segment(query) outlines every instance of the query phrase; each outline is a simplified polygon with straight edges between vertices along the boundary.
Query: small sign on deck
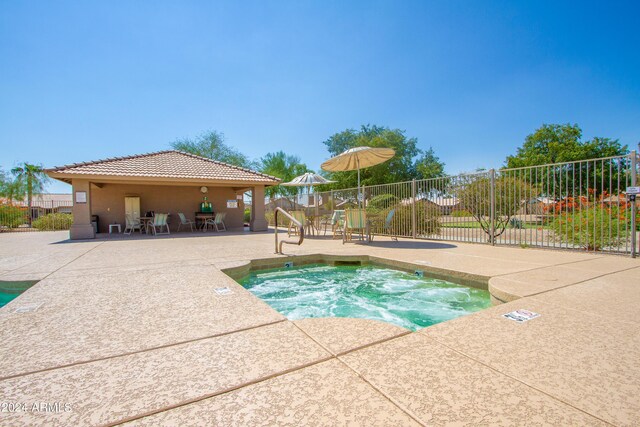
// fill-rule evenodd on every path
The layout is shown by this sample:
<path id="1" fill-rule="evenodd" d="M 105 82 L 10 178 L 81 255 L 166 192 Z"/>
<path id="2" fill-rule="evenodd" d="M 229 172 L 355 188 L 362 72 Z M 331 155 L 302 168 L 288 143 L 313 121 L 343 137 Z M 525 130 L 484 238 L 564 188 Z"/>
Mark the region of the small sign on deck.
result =
<path id="1" fill-rule="evenodd" d="M 233 293 L 231 289 L 228 287 L 220 287 L 214 289 L 214 292 L 219 295 L 227 295 Z"/>
<path id="2" fill-rule="evenodd" d="M 527 310 L 521 309 L 514 311 L 504 314 L 503 313 L 503 317 L 521 323 L 531 320 L 540 316 L 540 314 Z"/>
<path id="3" fill-rule="evenodd" d="M 27 304 L 19 307 L 14 310 L 15 313 L 20 313 L 18 314 L 24 313 L 33 312 L 39 309 L 43 304 L 44 303 L 30 303 L 32 304 Z"/>

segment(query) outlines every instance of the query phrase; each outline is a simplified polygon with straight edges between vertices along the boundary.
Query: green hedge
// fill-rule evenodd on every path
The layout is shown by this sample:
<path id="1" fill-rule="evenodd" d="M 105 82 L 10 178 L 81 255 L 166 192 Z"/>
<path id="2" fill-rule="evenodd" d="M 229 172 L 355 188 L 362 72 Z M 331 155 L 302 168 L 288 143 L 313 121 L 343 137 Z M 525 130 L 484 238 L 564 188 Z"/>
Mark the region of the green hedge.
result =
<path id="1" fill-rule="evenodd" d="M 42 231 L 67 230 L 69 229 L 73 222 L 73 218 L 72 214 L 60 213 L 50 213 L 33 220 L 32 225 L 35 228 Z"/>
<path id="2" fill-rule="evenodd" d="M 374 223 L 372 230 L 373 234 L 387 234 L 388 230 L 384 230 L 384 223 L 389 212 L 395 208 L 395 212 L 390 224 L 390 231 L 392 235 L 401 236 L 412 236 L 412 208 L 411 204 L 398 203 L 385 209 L 367 208 L 367 213 Z M 416 212 L 416 236 L 423 237 L 438 234 L 441 228 L 440 219 L 440 211 L 436 206 L 427 201 L 418 201 L 415 206 Z"/>

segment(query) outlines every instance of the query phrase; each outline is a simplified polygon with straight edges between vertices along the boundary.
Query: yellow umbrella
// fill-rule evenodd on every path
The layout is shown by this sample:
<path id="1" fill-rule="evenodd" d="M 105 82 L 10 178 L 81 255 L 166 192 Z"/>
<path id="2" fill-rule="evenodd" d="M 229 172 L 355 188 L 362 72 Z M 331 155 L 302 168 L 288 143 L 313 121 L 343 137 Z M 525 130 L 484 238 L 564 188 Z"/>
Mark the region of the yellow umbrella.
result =
<path id="1" fill-rule="evenodd" d="M 360 205 L 360 169 L 377 165 L 390 159 L 395 155 L 395 151 L 390 148 L 383 148 L 362 146 L 350 149 L 324 162 L 321 166 L 323 170 L 335 172 L 338 171 L 347 171 L 358 170 L 358 202 Z"/>

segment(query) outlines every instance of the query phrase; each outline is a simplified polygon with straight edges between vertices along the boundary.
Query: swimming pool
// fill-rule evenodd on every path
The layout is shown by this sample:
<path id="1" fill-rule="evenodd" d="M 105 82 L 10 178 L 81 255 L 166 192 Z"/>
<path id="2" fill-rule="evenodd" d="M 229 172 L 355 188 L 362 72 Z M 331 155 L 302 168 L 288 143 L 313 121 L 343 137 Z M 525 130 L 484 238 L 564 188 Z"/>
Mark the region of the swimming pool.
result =
<path id="1" fill-rule="evenodd" d="M 322 264 L 312 264 L 300 267 L 255 271 L 239 281 L 245 288 L 291 320 L 318 317 L 353 317 L 385 321 L 414 331 L 418 329 L 475 312 L 491 306 L 489 291 L 462 286 L 447 281 L 425 277 L 418 277 L 402 271 L 372 265 L 358 266 L 334 266 Z"/>
<path id="2" fill-rule="evenodd" d="M 2 307 L 18 296 L 31 286 L 37 282 L 35 281 L 0 281 L 0 307 Z"/>

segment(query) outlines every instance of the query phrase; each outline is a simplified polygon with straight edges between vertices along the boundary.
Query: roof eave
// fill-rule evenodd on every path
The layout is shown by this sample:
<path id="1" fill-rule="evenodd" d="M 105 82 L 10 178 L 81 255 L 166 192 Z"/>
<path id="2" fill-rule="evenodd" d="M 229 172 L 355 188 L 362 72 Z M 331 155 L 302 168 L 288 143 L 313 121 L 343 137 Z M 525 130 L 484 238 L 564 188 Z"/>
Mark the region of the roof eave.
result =
<path id="1" fill-rule="evenodd" d="M 73 179 L 79 179 L 107 183 L 132 183 L 152 185 L 155 184 L 180 185 L 202 185 L 225 186 L 254 186 L 258 185 L 271 186 L 278 185 L 281 180 L 271 180 L 267 181 L 263 180 L 228 180 L 222 179 L 200 178 L 166 177 L 135 176 L 133 175 L 112 175 L 80 174 L 68 173 L 51 170 L 45 170 L 48 176 L 63 182 L 71 184 Z"/>

